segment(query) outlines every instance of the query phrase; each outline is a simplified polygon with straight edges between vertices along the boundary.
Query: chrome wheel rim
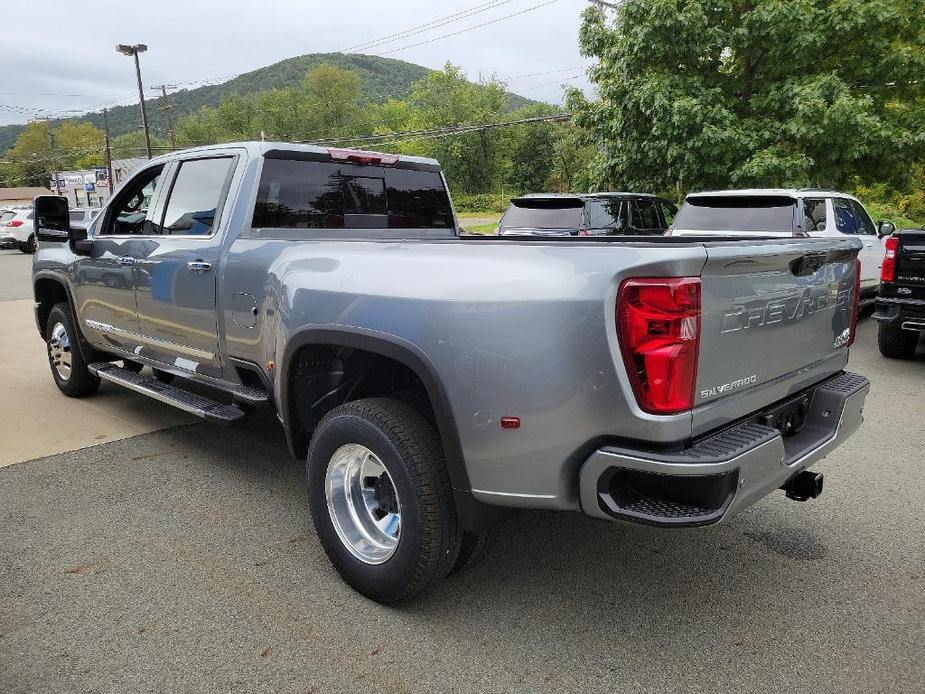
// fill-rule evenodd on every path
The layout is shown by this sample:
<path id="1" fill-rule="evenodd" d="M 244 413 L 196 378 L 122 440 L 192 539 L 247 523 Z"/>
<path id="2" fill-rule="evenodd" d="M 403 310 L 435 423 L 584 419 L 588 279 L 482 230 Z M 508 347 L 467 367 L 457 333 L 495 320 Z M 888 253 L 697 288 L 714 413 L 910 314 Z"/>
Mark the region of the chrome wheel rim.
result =
<path id="1" fill-rule="evenodd" d="M 400 541 L 401 525 L 401 506 L 392 478 L 382 462 L 371 450 L 359 444 L 346 444 L 337 449 L 329 460 L 325 482 L 326 500 L 329 514 L 339 538 L 352 555 L 364 563 L 375 565 L 384 563 L 394 554 Z"/>
<path id="2" fill-rule="evenodd" d="M 52 365 L 60 378 L 65 381 L 69 379 L 72 368 L 70 340 L 65 327 L 62 323 L 56 323 L 51 332 L 48 342 L 49 357 Z"/>

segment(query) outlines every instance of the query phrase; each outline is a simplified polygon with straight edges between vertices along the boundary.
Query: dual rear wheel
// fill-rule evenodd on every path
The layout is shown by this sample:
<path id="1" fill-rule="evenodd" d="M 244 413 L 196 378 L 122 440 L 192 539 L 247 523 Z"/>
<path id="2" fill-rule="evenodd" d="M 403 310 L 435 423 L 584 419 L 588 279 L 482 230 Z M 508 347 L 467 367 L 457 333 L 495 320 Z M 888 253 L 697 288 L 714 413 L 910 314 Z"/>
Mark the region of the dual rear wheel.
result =
<path id="1" fill-rule="evenodd" d="M 484 553 L 487 536 L 463 532 L 458 524 L 442 446 L 436 431 L 417 409 L 404 402 L 389 398 L 371 398 L 346 403 L 328 413 L 315 429 L 308 454 L 307 475 L 311 511 L 315 528 L 326 554 L 345 581 L 356 590 L 377 602 L 398 603 L 417 595 L 434 582 L 471 565 Z"/>

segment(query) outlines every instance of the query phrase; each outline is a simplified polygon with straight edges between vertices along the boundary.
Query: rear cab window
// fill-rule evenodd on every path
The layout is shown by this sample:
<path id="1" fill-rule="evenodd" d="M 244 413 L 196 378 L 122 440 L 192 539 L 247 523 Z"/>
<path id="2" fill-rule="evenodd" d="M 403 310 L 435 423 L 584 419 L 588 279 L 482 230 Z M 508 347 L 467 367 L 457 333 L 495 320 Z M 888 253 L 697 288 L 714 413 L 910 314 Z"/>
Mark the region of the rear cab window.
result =
<path id="1" fill-rule="evenodd" d="M 787 196 L 775 195 L 698 195 L 688 197 L 674 219 L 674 229 L 705 231 L 780 232 L 794 232 L 796 209 L 796 199 Z"/>
<path id="2" fill-rule="evenodd" d="M 512 199 L 511 204 L 500 221 L 500 228 L 505 229 L 525 229 L 567 231 L 577 232 L 582 225 L 584 201 L 579 198 L 518 198 Z M 599 214 L 598 220 L 604 222 Z"/>
<path id="3" fill-rule="evenodd" d="M 253 228 L 332 229 L 432 229 L 455 230 L 455 223 L 449 196 L 439 171 L 393 166 L 370 165 L 297 158 L 276 158 L 266 157 L 264 161 L 252 222 Z"/>

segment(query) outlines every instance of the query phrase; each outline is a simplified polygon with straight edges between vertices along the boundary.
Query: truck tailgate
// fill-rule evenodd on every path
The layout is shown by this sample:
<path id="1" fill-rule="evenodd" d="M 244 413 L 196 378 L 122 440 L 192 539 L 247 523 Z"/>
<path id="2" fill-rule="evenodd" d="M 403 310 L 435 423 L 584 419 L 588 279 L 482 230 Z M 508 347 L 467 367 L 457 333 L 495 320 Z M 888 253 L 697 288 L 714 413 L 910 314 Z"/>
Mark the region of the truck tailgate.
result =
<path id="1" fill-rule="evenodd" d="M 857 253 L 862 245 L 855 239 L 773 239 L 744 246 L 738 243 L 706 244 L 707 260 L 702 272 L 702 315 L 699 359 L 692 434 L 701 434 L 782 399 L 842 369 L 847 362 L 847 347 L 852 327 Z"/>

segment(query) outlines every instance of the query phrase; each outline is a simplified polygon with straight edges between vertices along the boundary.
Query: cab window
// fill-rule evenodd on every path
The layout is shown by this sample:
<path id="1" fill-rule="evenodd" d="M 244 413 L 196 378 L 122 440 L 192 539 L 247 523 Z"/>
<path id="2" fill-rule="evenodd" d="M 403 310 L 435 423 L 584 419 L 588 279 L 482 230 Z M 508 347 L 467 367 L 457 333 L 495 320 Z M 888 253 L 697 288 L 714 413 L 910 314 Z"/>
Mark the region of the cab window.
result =
<path id="1" fill-rule="evenodd" d="M 812 199 L 808 198 L 803 201 L 804 213 L 804 231 L 809 232 L 816 232 L 825 231 L 826 227 L 826 199 Z"/>
<path id="2" fill-rule="evenodd" d="M 156 233 L 156 225 L 153 218 L 152 200 L 162 177 L 164 165 L 148 168 L 129 182 L 115 201 L 100 232 L 101 235 L 142 235 Z"/>
<path id="3" fill-rule="evenodd" d="M 221 202 L 233 161 L 232 157 L 197 159 L 181 162 L 168 198 L 160 233 L 167 235 L 191 235 L 206 236 L 211 234 Z"/>

